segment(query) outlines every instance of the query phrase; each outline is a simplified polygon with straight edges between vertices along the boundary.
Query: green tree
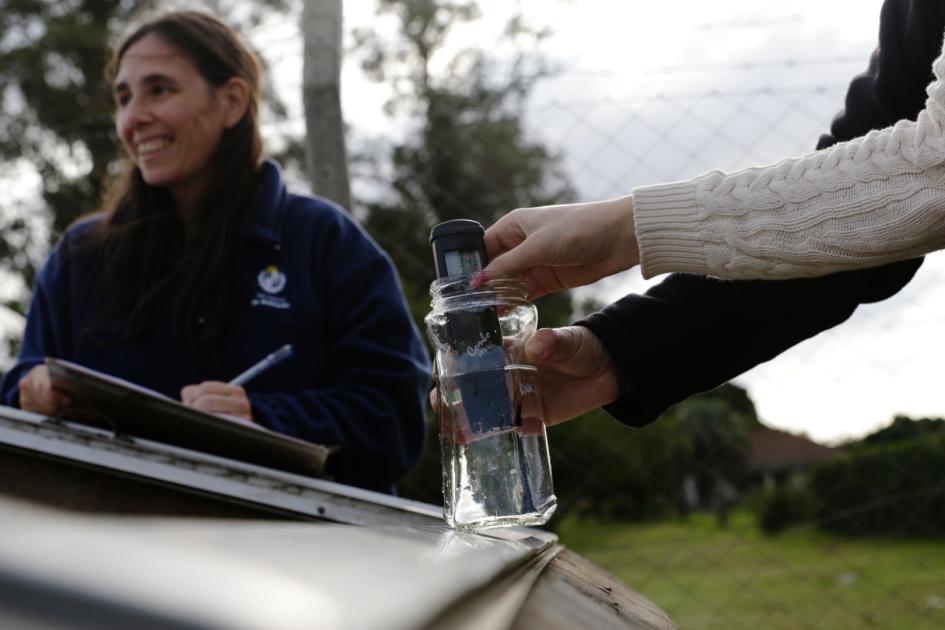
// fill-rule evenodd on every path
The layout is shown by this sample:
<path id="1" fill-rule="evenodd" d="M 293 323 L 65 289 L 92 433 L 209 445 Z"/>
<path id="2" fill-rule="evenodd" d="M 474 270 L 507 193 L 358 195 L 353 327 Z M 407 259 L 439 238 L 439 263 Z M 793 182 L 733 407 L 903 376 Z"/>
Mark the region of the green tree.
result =
<path id="1" fill-rule="evenodd" d="M 866 436 L 858 442 L 854 442 L 851 446 L 855 447 L 870 446 L 886 443 L 902 442 L 925 436 L 931 437 L 931 434 L 936 434 L 945 431 L 945 420 L 938 418 L 929 418 L 913 419 L 903 415 L 897 415 L 889 425 Z"/>
<path id="2" fill-rule="evenodd" d="M 11 194 L 0 207 L 0 276 L 9 282 L 15 278 L 28 288 L 52 240 L 76 217 L 93 209 L 101 196 L 104 182 L 117 153 L 113 133 L 111 95 L 103 80 L 103 69 L 116 25 L 124 22 L 140 3 L 111 0 L 60 2 L 53 0 L 0 0 L 0 130 L 0 186 L 13 191 L 19 185 L 9 177 L 15 166 L 37 173 L 41 182 L 41 198 L 14 201 Z M 4 306 L 24 314 L 29 297 L 28 291 L 6 296 Z M 9 355 L 14 353 L 18 340 L 12 335 L 0 335 Z"/>
<path id="3" fill-rule="evenodd" d="M 701 501 L 716 509 L 720 522 L 725 525 L 729 509 L 737 499 L 737 490 L 743 487 L 747 478 L 751 430 L 760 426 L 752 403 L 743 389 L 729 383 L 715 390 L 695 396 L 674 406 L 662 417 L 661 422 L 672 423 L 690 444 L 686 456 L 679 463 L 681 474 L 693 477 Z"/>
<path id="4" fill-rule="evenodd" d="M 685 470 L 679 463 L 689 460 L 692 443 L 671 419 L 653 423 L 640 429 L 632 429 L 619 423 L 601 410 L 596 410 L 572 421 L 553 426 L 548 430 L 556 494 L 559 500 L 559 516 L 570 514 L 604 520 L 641 520 L 663 517 L 675 511 Z"/>
<path id="5" fill-rule="evenodd" d="M 717 388 L 708 392 L 698 395 L 697 399 L 717 399 L 723 402 L 733 411 L 741 414 L 748 427 L 760 427 L 761 425 L 753 402 L 745 389 L 732 383 L 725 383 Z"/>
<path id="6" fill-rule="evenodd" d="M 736 490 L 743 485 L 746 477 L 750 430 L 759 424 L 754 412 L 754 406 L 744 389 L 727 384 L 712 391 L 697 395 L 673 407 L 652 424 L 634 430 L 621 425 L 599 410 L 567 423 L 549 428 L 556 488 L 563 511 L 601 519 L 634 520 L 664 517 L 678 510 L 684 514 L 688 511 L 681 494 L 684 482 L 689 476 L 695 481 L 701 501 L 716 508 L 723 522 L 734 497 L 720 495 L 720 487 L 726 484 Z"/>
<path id="7" fill-rule="evenodd" d="M 53 236 L 96 203 L 116 152 L 112 131 L 111 96 L 102 79 L 102 72 L 116 22 L 123 22 L 139 3 L 103 0 L 65 3 L 48 0 L 0 0 L 0 90 L 3 106 L 0 110 L 0 162 L 9 168 L 18 160 L 24 160 L 33 166 L 41 178 L 44 211 L 41 219 L 51 223 Z M 37 233 L 36 216 L 30 216 L 26 207 L 3 204 L 0 220 L 3 224 L 0 239 L 0 269 L 31 280 L 37 262 L 24 255 Z"/>

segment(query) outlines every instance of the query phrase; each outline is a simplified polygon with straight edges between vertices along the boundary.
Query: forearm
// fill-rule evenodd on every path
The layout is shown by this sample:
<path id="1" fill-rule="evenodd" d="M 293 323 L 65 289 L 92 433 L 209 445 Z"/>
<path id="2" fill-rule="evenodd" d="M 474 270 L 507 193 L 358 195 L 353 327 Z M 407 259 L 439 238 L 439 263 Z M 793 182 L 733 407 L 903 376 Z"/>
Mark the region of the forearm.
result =
<path id="1" fill-rule="evenodd" d="M 894 126 L 821 151 L 764 168 L 750 169 L 729 175 L 713 172 L 687 182 L 640 188 L 634 191 L 634 212 L 643 273 L 648 277 L 670 271 L 691 272 L 732 279 L 808 277 L 866 267 L 922 255 L 945 246 L 945 86 L 942 81 L 945 58 L 940 57 L 934 64 L 936 79 L 929 87 L 926 106 L 915 122 L 903 119 Z"/>

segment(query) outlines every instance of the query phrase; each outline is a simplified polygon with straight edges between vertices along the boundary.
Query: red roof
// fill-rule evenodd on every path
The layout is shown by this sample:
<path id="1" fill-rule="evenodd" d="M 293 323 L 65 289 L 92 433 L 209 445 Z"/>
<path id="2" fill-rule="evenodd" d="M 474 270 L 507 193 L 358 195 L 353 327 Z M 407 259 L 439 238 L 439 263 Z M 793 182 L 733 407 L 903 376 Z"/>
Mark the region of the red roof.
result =
<path id="1" fill-rule="evenodd" d="M 750 435 L 751 447 L 749 459 L 749 470 L 754 471 L 767 471 L 791 468 L 802 467 L 827 460 L 838 454 L 840 449 L 820 444 L 808 438 L 769 428 L 754 429 Z"/>

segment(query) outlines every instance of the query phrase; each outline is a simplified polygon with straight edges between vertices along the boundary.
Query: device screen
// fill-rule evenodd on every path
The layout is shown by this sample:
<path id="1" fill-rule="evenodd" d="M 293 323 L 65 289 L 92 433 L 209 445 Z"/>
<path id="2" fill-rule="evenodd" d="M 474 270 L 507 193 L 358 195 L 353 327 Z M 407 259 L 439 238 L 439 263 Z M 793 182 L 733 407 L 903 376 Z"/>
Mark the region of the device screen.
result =
<path id="1" fill-rule="evenodd" d="M 478 250 L 451 250 L 444 253 L 444 258 L 447 274 L 451 276 L 471 273 L 481 271 L 482 266 Z"/>

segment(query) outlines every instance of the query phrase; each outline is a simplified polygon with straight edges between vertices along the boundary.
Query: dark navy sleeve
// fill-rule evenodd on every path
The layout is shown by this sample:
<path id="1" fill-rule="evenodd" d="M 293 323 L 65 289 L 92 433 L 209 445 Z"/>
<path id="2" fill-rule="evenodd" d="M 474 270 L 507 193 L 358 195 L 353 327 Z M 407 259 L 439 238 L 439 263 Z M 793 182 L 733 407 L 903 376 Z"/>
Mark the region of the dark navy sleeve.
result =
<path id="1" fill-rule="evenodd" d="M 43 363 L 46 357 L 62 357 L 64 350 L 67 346 L 70 333 L 67 319 L 68 307 L 66 303 L 68 294 L 67 268 L 63 263 L 63 247 L 61 243 L 53 252 L 38 275 L 33 292 L 25 329 L 17 361 L 10 371 L 5 374 L 0 387 L 0 403 L 9 406 L 19 407 L 19 394 L 18 385 L 21 379 L 35 366 Z"/>
<path id="2" fill-rule="evenodd" d="M 273 430 L 324 444 L 341 446 L 340 450 L 329 459 L 329 473 L 340 482 L 385 492 L 418 461 L 424 447 L 426 402 L 429 389 L 430 364 L 427 353 L 410 316 L 392 262 L 365 233 L 348 219 L 339 223 L 337 232 L 313 245 L 320 250 L 321 270 L 313 284 L 325 293 L 327 307 L 325 360 L 335 376 L 332 385 L 290 393 L 253 393 L 249 395 L 256 419 Z"/>
<path id="3" fill-rule="evenodd" d="M 637 427 L 653 421 L 670 406 L 696 393 L 714 388 L 802 341 L 845 321 L 860 304 L 886 299 L 910 282 L 922 259 L 810 279 L 782 281 L 723 281 L 701 276 L 674 274 L 642 295 L 630 295 L 578 323 L 591 329 L 603 342 L 616 363 L 625 387 L 622 397 L 604 409 L 623 423 Z M 887 0 L 882 10 L 879 48 L 873 56 L 868 71 L 851 82 L 844 111 L 835 118 L 829 134 L 820 138 L 819 149 L 888 126 L 903 118 L 915 118 L 922 108 L 933 61 L 942 47 L 944 2 Z"/>

